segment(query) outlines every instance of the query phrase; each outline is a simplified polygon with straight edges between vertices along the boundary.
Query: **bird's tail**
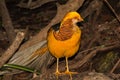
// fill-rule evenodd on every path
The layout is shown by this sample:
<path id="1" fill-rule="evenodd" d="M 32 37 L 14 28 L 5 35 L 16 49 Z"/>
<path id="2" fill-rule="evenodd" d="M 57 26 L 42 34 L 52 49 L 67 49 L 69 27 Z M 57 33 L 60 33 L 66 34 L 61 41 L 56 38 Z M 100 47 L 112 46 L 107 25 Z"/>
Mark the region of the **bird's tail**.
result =
<path id="1" fill-rule="evenodd" d="M 44 45 L 44 46 L 38 49 L 34 52 L 32 54 L 30 58 L 29 57 L 30 60 L 37 57 L 42 55 L 48 51 L 48 49 L 47 45 Z"/>

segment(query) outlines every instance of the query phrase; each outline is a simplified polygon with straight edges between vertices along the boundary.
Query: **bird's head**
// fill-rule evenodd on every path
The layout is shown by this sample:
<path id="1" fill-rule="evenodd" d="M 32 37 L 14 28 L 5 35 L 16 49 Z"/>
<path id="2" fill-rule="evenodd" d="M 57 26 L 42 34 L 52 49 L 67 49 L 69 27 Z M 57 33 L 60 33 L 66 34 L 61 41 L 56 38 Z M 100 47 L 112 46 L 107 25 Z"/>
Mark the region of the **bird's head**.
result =
<path id="1" fill-rule="evenodd" d="M 75 12 L 70 12 L 66 14 L 61 23 L 61 26 L 65 21 L 70 20 L 71 20 L 73 24 L 76 24 L 78 22 L 82 22 L 83 20 L 83 19 L 79 13 Z"/>

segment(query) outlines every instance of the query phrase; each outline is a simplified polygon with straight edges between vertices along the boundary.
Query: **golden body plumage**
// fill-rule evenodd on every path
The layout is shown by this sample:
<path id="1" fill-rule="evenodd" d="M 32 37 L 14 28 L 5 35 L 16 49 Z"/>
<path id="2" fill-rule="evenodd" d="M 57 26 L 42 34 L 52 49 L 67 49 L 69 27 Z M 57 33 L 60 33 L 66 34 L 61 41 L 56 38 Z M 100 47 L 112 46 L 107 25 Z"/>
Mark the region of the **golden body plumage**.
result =
<path id="1" fill-rule="evenodd" d="M 80 15 L 76 12 L 68 12 L 70 13 L 66 14 L 62 21 L 58 30 L 54 30 L 53 28 L 50 28 L 50 31 L 49 29 L 47 38 L 48 44 L 48 48 L 50 52 L 53 56 L 57 58 L 57 64 L 56 73 L 57 75 L 60 74 L 59 69 L 58 71 L 58 66 L 59 58 L 64 57 L 66 58 L 66 66 L 67 70 L 65 72 L 66 74 L 70 74 L 71 76 L 72 72 L 69 71 L 68 64 L 68 58 L 72 56 L 77 52 L 79 48 L 81 35 L 81 31 L 79 27 L 75 24 L 78 22 L 84 21 L 83 20 Z"/>
<path id="2" fill-rule="evenodd" d="M 53 32 L 54 34 L 54 30 L 51 30 L 48 35 L 48 46 L 49 50 L 53 56 L 55 56 L 57 58 L 66 57 L 70 57 L 74 55 L 77 51 L 79 47 L 80 43 L 81 32 L 77 26 L 75 26 L 74 32 L 71 38 L 64 41 L 58 40 L 55 38 Z"/>

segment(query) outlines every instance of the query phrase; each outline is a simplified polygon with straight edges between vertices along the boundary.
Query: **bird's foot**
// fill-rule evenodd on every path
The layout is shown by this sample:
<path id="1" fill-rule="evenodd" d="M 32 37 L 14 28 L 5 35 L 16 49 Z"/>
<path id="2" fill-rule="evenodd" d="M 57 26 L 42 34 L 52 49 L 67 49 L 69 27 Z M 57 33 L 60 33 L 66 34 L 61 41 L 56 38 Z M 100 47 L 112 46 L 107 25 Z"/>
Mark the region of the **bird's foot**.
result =
<path id="1" fill-rule="evenodd" d="M 78 72 L 77 72 L 65 71 L 64 74 L 72 75 L 73 74 L 78 74 Z"/>
<path id="2" fill-rule="evenodd" d="M 53 74 L 58 75 L 60 75 L 63 74 L 58 71 L 57 71 Z"/>
<path id="3" fill-rule="evenodd" d="M 58 71 L 57 71 L 54 73 L 56 76 L 58 80 L 58 76 L 62 74 L 63 73 L 61 73 Z"/>
<path id="4" fill-rule="evenodd" d="M 76 72 L 66 71 L 62 74 L 66 74 L 70 76 L 70 80 L 72 80 L 72 75 L 74 74 L 78 74 L 78 72 Z"/>

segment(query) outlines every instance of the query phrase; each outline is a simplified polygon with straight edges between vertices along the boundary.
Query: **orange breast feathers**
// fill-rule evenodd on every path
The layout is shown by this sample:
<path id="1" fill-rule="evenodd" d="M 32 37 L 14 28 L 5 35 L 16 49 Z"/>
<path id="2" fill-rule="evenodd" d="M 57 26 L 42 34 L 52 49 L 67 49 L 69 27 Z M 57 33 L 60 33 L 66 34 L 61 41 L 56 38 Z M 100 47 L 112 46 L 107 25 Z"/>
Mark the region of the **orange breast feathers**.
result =
<path id="1" fill-rule="evenodd" d="M 62 23 L 60 26 L 59 30 L 56 31 L 52 28 L 49 30 L 47 39 L 48 41 L 48 48 L 51 54 L 57 58 L 66 57 L 70 57 L 72 56 L 78 51 L 80 43 L 81 31 L 77 25 L 73 24 L 72 19 L 68 19 L 63 22 Z"/>

